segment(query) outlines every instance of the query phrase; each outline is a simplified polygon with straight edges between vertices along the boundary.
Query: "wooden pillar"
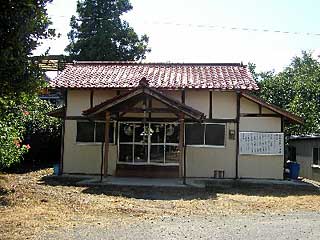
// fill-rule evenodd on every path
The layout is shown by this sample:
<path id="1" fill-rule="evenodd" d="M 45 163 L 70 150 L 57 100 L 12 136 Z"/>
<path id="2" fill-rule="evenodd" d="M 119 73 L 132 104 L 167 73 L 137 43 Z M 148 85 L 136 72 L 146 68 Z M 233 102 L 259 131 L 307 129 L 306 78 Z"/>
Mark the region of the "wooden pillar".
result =
<path id="1" fill-rule="evenodd" d="M 65 129 L 65 116 L 62 121 L 64 122 L 62 122 L 61 139 L 61 145 L 60 150 L 61 148 L 60 156 L 59 171 L 59 175 L 62 175 L 63 173 L 63 167 L 64 163 L 63 165 L 64 157 L 64 145 Z"/>
<path id="2" fill-rule="evenodd" d="M 179 161 L 179 176 L 180 178 L 184 176 L 184 144 L 185 146 L 184 139 L 184 125 L 185 127 L 184 120 L 184 114 L 180 114 L 179 117 L 180 128 L 179 131 L 179 154 L 180 152 Z"/>
<path id="3" fill-rule="evenodd" d="M 237 106 L 236 123 L 236 164 L 235 168 L 236 174 L 235 178 L 238 179 L 239 177 L 239 137 L 240 133 L 239 129 L 240 125 L 240 92 L 237 92 L 237 103 L 236 101 Z"/>
<path id="4" fill-rule="evenodd" d="M 65 134 L 65 125 L 66 117 L 68 98 L 68 93 L 66 88 L 64 92 L 62 92 L 64 97 L 64 115 L 62 121 L 61 139 L 61 145 L 60 150 L 61 148 L 60 155 L 59 171 L 59 175 L 62 175 L 64 171 L 64 150 L 65 140 L 64 142 Z"/>
<path id="5" fill-rule="evenodd" d="M 105 146 L 104 163 L 104 176 L 105 178 L 108 174 L 108 163 L 109 147 L 109 133 L 110 117 L 110 112 L 107 111 L 105 115 Z"/>
<path id="6" fill-rule="evenodd" d="M 213 115 L 213 110 L 212 112 L 213 108 L 212 103 L 213 96 L 213 92 L 211 91 L 209 91 L 209 119 L 212 119 Z"/>

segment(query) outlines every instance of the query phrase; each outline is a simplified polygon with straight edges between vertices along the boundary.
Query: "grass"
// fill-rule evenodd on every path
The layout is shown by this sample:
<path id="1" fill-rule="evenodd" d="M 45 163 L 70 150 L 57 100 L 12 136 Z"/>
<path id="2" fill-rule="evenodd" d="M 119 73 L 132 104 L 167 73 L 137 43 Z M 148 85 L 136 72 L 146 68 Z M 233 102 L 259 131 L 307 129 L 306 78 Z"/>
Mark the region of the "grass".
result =
<path id="1" fill-rule="evenodd" d="M 272 187 L 260 186 L 241 188 L 232 188 L 216 191 L 205 191 L 201 189 L 179 189 L 135 188 L 121 187 L 117 188 L 105 187 L 79 187 L 74 184 L 81 179 L 73 178 L 62 178 L 46 177 L 52 174 L 52 168 L 38 171 L 21 174 L 0 174 L 0 239 L 21 239 L 21 235 L 26 239 L 35 239 L 39 233 L 54 231 L 59 228 L 73 228 L 82 224 L 93 225 L 98 224 L 102 227 L 107 227 L 115 217 L 125 223 L 145 219 L 153 219 L 162 217 L 166 215 L 187 217 L 193 215 L 205 216 L 209 215 L 260 214 L 278 214 L 296 211 L 320 211 L 320 190 L 311 190 L 297 189 L 285 186 Z"/>

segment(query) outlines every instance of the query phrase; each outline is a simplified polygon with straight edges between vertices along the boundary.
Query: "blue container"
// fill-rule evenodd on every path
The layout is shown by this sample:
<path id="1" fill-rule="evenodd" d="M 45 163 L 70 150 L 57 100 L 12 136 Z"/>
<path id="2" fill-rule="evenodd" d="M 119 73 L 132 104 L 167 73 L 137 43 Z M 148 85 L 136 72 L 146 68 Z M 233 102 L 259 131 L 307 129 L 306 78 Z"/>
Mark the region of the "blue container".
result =
<path id="1" fill-rule="evenodd" d="M 289 164 L 288 162 L 288 167 L 290 171 L 289 176 L 289 178 L 294 179 L 298 179 L 300 168 L 300 164 L 299 164 L 295 162 L 290 162 Z"/>
<path id="2" fill-rule="evenodd" d="M 60 171 L 60 169 L 59 164 L 54 164 L 53 167 L 54 173 L 52 174 L 56 175 L 59 175 Z"/>

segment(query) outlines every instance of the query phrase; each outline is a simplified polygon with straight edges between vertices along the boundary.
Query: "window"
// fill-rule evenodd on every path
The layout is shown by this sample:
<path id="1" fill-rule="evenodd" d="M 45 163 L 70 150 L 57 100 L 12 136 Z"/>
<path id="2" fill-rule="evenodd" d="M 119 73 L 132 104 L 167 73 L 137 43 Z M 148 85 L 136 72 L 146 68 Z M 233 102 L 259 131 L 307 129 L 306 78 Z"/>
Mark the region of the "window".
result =
<path id="1" fill-rule="evenodd" d="M 94 123 L 88 122 L 77 122 L 77 142 L 94 142 Z"/>
<path id="2" fill-rule="evenodd" d="M 214 124 L 206 124 L 205 135 L 205 144 L 207 145 L 211 145 L 224 146 L 225 132 L 225 127 L 224 125 Z"/>
<path id="3" fill-rule="evenodd" d="M 185 131 L 185 137 L 186 145 L 198 145 L 217 146 L 224 146 L 225 138 L 225 125 L 223 124 L 215 124 L 207 123 L 203 124 L 196 123 L 192 124 L 186 124 Z"/>
<path id="4" fill-rule="evenodd" d="M 105 134 L 105 123 L 103 122 L 99 122 L 81 121 L 77 121 L 77 131 L 76 142 L 90 143 L 95 142 L 99 143 L 104 142 Z M 109 143 L 114 143 L 114 122 L 110 123 L 109 132 Z"/>
<path id="5" fill-rule="evenodd" d="M 204 133 L 205 125 L 203 124 L 187 124 L 185 125 L 186 137 L 186 144 L 189 145 L 204 145 Z"/>
<path id="6" fill-rule="evenodd" d="M 135 123 L 123 122 L 119 124 L 119 162 L 123 163 L 138 164 L 171 164 L 175 165 L 178 164 L 179 158 L 178 144 L 179 142 L 179 123 L 156 123 L 152 122 L 142 123 Z"/>
<path id="7" fill-rule="evenodd" d="M 319 152 L 320 148 L 313 148 L 313 165 L 320 165 L 320 161 L 319 156 L 320 156 Z"/>

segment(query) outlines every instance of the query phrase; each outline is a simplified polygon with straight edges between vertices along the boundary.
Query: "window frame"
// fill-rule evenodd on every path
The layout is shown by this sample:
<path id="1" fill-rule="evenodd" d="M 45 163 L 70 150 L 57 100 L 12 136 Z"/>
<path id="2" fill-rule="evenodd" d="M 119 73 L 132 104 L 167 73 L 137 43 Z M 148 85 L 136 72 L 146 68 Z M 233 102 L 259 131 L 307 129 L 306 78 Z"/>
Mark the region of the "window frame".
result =
<path id="1" fill-rule="evenodd" d="M 320 168 L 320 147 L 312 147 L 312 164 L 311 166 L 315 168 Z M 314 149 L 317 149 L 318 155 L 317 164 L 314 163 Z"/>
<path id="2" fill-rule="evenodd" d="M 204 144 L 185 144 L 186 146 L 191 147 L 198 147 L 215 148 L 226 148 L 226 130 L 227 124 L 225 123 L 213 123 L 203 122 L 205 123 L 200 123 L 204 125 L 205 125 L 204 127 L 203 142 Z M 212 145 L 206 144 L 206 124 L 207 125 L 223 125 L 224 127 L 224 144 L 222 145 Z M 186 143 L 186 126 L 184 129 L 184 142 Z M 185 123 L 185 125 L 188 125 L 195 124 L 197 123 Z"/>
<path id="3" fill-rule="evenodd" d="M 78 120 L 77 119 L 76 124 L 78 124 L 78 122 L 84 122 L 88 123 L 93 122 L 94 124 L 94 135 L 93 137 L 94 141 L 92 142 L 85 142 L 77 141 L 78 132 L 77 125 L 76 128 L 76 132 L 75 141 L 77 145 L 100 145 L 105 142 L 97 141 L 96 140 L 96 123 L 105 123 L 105 121 L 99 120 L 92 121 L 84 120 Z M 111 144 L 116 144 L 115 134 L 116 132 L 116 121 L 110 121 L 110 125 L 113 124 L 114 131 L 113 132 L 113 141 L 108 143 Z"/>
<path id="4" fill-rule="evenodd" d="M 118 154 L 117 160 L 117 164 L 138 165 L 147 165 L 168 166 L 179 166 L 179 162 L 175 163 L 167 163 L 166 160 L 166 146 L 179 146 L 179 143 L 167 143 L 166 140 L 166 131 L 167 133 L 166 126 L 169 124 L 181 124 L 178 122 L 155 122 L 151 121 L 146 122 L 146 126 L 151 127 L 151 124 L 164 124 L 164 138 L 163 142 L 159 143 L 152 143 L 150 134 L 148 137 L 147 144 L 148 151 L 147 161 L 143 162 L 135 162 L 135 150 L 134 146 L 137 145 L 144 145 L 138 142 L 135 142 L 135 124 L 143 124 L 143 122 L 139 121 L 129 121 L 131 122 L 123 121 L 119 121 L 117 124 L 117 132 L 118 136 L 117 141 L 117 156 Z M 132 142 L 121 142 L 120 139 L 120 125 L 123 124 L 133 124 L 133 129 Z M 164 153 L 163 162 L 159 163 L 160 162 L 152 162 L 151 159 L 151 146 L 164 146 L 164 150 L 163 148 Z M 132 145 L 132 160 L 133 161 L 129 162 L 120 161 L 120 147 L 121 143 L 123 145 Z"/>

